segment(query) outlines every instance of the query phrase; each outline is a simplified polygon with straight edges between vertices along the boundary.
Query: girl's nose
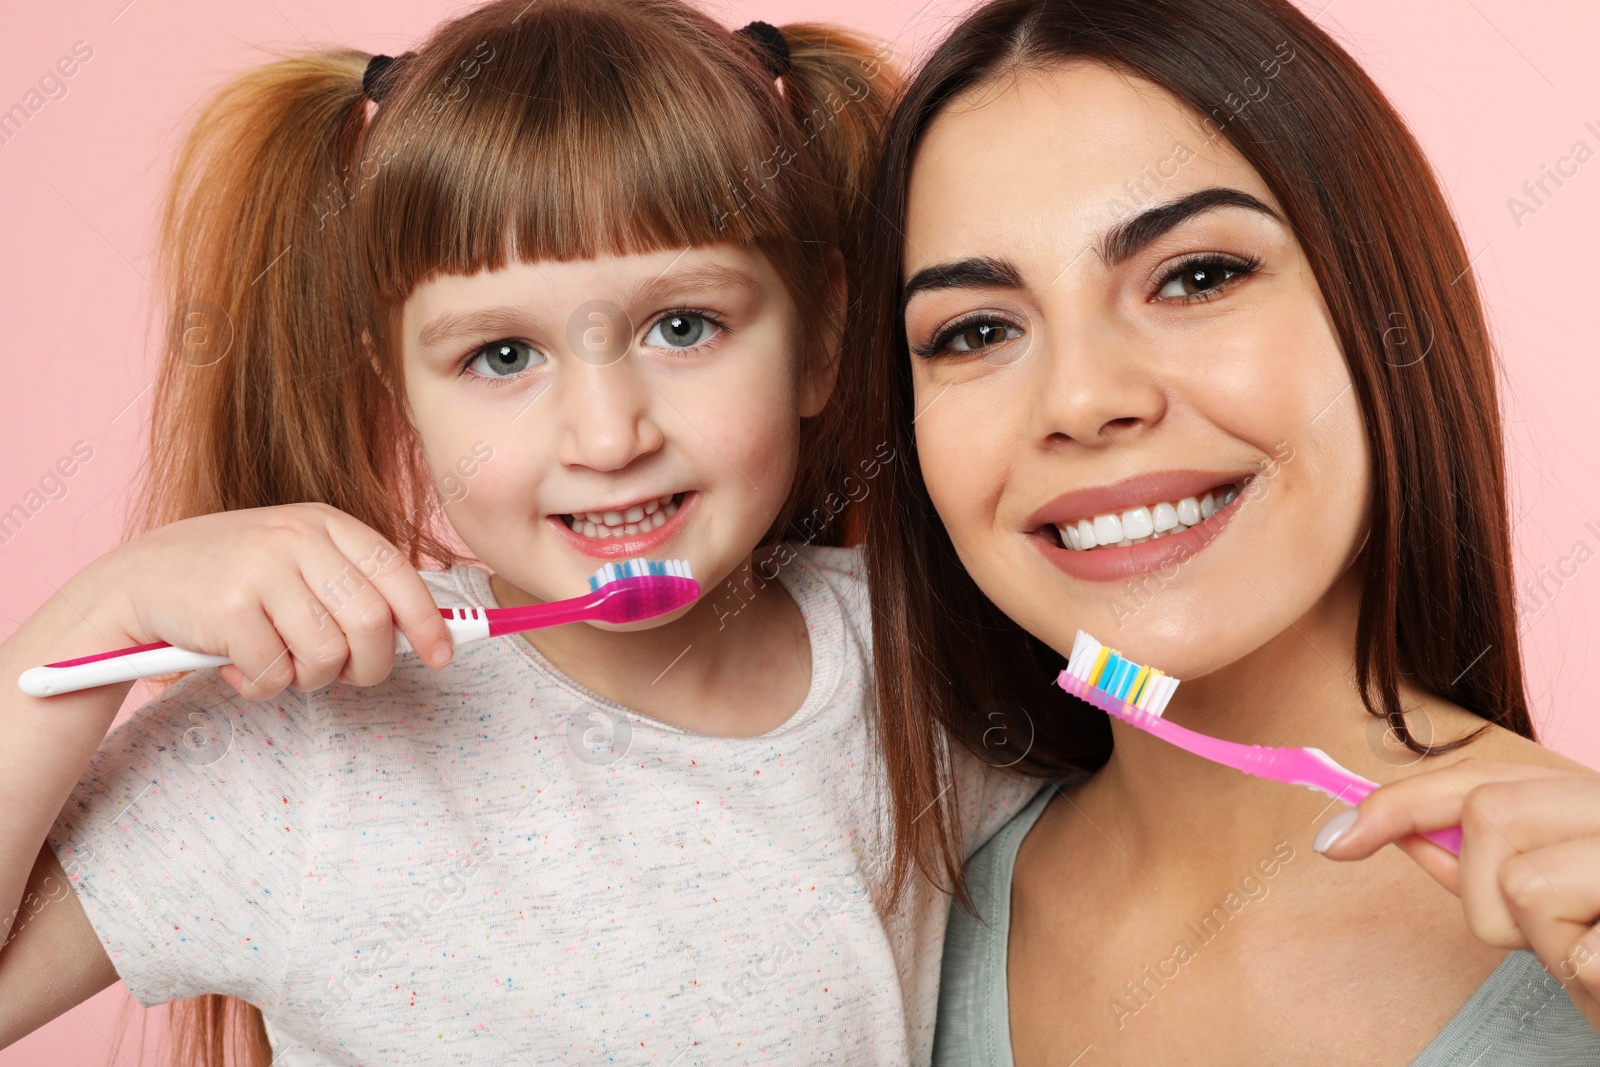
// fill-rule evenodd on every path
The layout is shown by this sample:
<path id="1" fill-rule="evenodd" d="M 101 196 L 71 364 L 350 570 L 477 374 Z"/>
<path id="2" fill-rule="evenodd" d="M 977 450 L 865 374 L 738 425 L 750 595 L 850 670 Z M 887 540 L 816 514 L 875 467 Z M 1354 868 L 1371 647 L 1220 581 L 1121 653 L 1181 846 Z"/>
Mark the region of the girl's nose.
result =
<path id="1" fill-rule="evenodd" d="M 606 472 L 624 469 L 641 457 L 657 452 L 664 443 L 664 435 L 652 413 L 655 391 L 639 372 L 634 358 L 628 356 L 600 365 L 580 360 L 568 360 L 556 388 L 563 430 L 557 458 L 564 465 Z"/>

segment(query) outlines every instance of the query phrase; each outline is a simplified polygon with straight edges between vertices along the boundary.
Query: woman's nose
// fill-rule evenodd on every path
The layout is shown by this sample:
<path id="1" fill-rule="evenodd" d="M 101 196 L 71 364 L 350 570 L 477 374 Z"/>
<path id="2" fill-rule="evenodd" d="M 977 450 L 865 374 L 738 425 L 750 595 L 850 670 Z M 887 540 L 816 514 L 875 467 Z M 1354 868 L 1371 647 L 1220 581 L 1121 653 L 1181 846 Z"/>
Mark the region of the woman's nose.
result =
<path id="1" fill-rule="evenodd" d="M 1035 398 L 1033 406 L 1034 434 L 1042 441 L 1069 439 L 1085 444 L 1104 444 L 1155 424 L 1165 412 L 1166 398 L 1157 362 L 1142 347 L 1140 339 L 1108 322 L 1088 321 L 1076 315 L 1077 321 L 1042 327 L 1033 338 L 1028 357 L 1033 362 L 1030 391 Z"/>

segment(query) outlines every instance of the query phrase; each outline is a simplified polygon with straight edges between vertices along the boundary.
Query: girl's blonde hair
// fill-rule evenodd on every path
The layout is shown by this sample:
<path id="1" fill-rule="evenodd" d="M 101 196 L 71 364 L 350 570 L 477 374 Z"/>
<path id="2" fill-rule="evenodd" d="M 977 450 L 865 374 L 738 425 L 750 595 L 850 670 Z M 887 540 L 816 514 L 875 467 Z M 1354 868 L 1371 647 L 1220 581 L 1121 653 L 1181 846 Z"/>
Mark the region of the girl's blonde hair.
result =
<path id="1" fill-rule="evenodd" d="M 776 85 L 761 47 L 675 0 L 499 0 L 440 26 L 423 45 L 381 74 L 382 100 L 373 113 L 362 87 L 369 55 L 345 49 L 287 58 L 243 74 L 208 101 L 178 155 L 164 208 L 158 268 L 168 315 L 147 455 L 129 512 L 127 537 L 200 514 L 318 500 L 345 511 L 399 545 L 414 566 L 444 568 L 464 560 L 436 526 L 437 490 L 408 421 L 396 330 L 400 309 L 414 287 L 438 272 L 468 274 L 522 260 L 591 258 L 729 241 L 765 252 L 799 310 L 802 360 L 834 360 L 844 307 L 832 278 L 851 293 L 873 155 L 897 83 L 885 46 L 863 35 L 818 23 L 783 26 L 791 63 Z M 260 1010 L 231 996 L 207 995 L 174 1004 L 174 1063 L 266 1064 L 271 1056 Z M 803 432 L 797 485 L 767 539 L 780 538 L 794 515 L 826 513 L 844 474 L 839 407 L 831 403 Z M 820 531 L 810 523 L 801 539 L 837 541 L 837 522 Z"/>

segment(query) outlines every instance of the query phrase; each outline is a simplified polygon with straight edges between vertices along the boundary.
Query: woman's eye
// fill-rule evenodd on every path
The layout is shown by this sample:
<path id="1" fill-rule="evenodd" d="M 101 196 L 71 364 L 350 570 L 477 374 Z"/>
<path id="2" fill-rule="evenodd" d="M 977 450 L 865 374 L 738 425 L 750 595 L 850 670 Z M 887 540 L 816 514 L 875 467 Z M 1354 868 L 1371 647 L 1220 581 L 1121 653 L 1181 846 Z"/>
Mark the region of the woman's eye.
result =
<path id="1" fill-rule="evenodd" d="M 653 325 L 644 340 L 645 344 L 661 347 L 685 349 L 694 347 L 704 342 L 716 332 L 718 326 L 707 315 L 691 312 L 674 312 L 663 317 Z"/>
<path id="2" fill-rule="evenodd" d="M 1254 271 L 1259 264 L 1252 262 L 1212 257 L 1191 260 L 1181 265 L 1166 276 L 1156 296 L 1160 299 L 1206 298 L 1218 292 L 1229 283 Z"/>
<path id="3" fill-rule="evenodd" d="M 481 376 L 491 378 L 504 378 L 516 375 L 530 367 L 540 365 L 546 361 L 546 357 L 526 342 L 511 340 L 499 340 L 483 346 L 475 351 L 463 369 L 474 370 L 481 361 L 485 369 L 479 372 Z"/>
<path id="4" fill-rule="evenodd" d="M 956 323 L 944 329 L 925 347 L 912 349 L 920 356 L 929 357 L 945 352 L 966 354 L 983 351 L 1006 341 L 1020 337 L 1023 331 L 1017 326 L 994 319 L 978 319 Z"/>

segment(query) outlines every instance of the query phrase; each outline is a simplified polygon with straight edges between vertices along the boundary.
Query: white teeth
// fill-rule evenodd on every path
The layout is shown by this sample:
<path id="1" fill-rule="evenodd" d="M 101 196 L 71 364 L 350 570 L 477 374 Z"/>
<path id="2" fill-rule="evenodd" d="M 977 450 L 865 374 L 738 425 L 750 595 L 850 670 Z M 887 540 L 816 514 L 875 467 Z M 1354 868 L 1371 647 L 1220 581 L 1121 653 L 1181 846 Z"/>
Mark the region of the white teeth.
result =
<path id="1" fill-rule="evenodd" d="M 1113 514 L 1095 516 L 1093 523 L 1093 528 L 1096 545 L 1115 545 L 1123 539 L 1123 534 L 1120 516 Z"/>
<path id="2" fill-rule="evenodd" d="M 1209 492 L 1198 498 L 1190 496 L 1174 502 L 1161 502 L 1148 507 L 1143 506 L 1056 526 L 1062 544 L 1072 551 L 1084 551 L 1099 547 L 1125 547 L 1180 533 L 1208 519 L 1227 506 L 1240 494 L 1238 488 L 1231 486 L 1221 493 Z"/>
<path id="3" fill-rule="evenodd" d="M 674 494 L 668 494 L 639 505 L 634 505 L 622 510 L 599 512 L 575 512 L 565 517 L 569 528 L 580 535 L 595 539 L 603 539 L 646 533 L 660 526 L 677 511 L 677 506 L 674 502 Z"/>
<path id="4" fill-rule="evenodd" d="M 1137 543 L 1148 537 L 1154 530 L 1150 509 L 1143 507 L 1138 507 L 1122 512 L 1121 517 L 1122 528 L 1125 537 Z"/>

